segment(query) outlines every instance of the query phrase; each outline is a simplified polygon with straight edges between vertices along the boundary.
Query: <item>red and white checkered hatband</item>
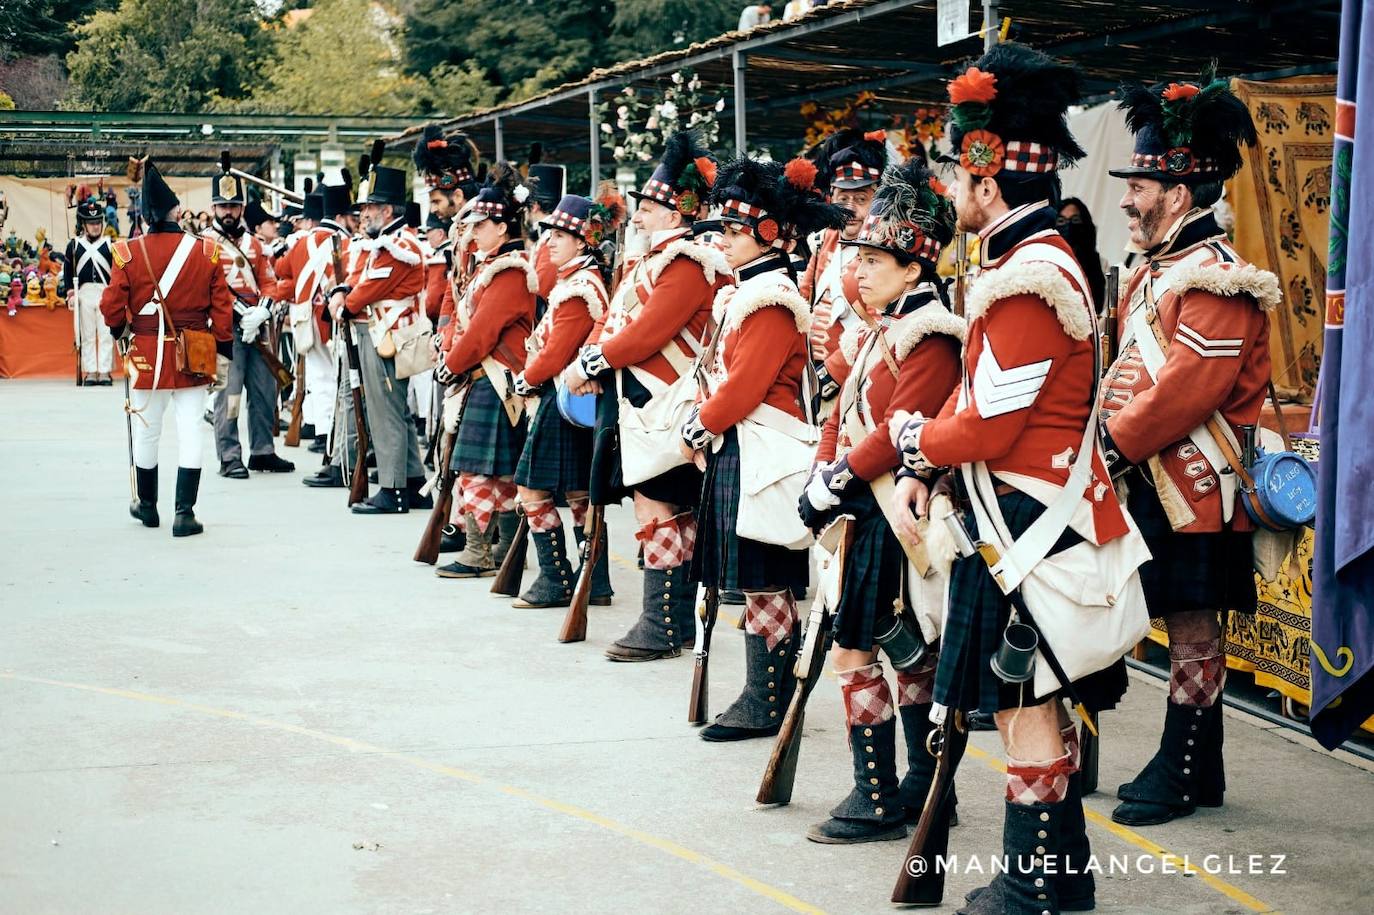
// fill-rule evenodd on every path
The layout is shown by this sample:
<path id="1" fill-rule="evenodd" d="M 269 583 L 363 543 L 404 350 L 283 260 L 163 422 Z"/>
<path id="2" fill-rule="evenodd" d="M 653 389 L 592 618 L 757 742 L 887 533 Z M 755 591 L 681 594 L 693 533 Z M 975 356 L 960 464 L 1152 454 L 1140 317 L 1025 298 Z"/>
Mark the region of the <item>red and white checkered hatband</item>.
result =
<path id="1" fill-rule="evenodd" d="M 581 235 L 586 220 L 561 210 L 555 210 L 548 222 L 550 226 L 567 231 L 576 235 Z"/>
<path id="2" fill-rule="evenodd" d="M 643 196 L 671 207 L 676 207 L 677 193 L 672 186 L 654 177 L 650 177 L 641 192 Z"/>
<path id="3" fill-rule="evenodd" d="M 1057 168 L 1058 155 L 1054 150 L 1040 143 L 1016 140 L 1007 140 L 1005 146 L 1005 158 L 1003 164 L 1005 170 L 1027 173 L 1049 173 Z"/>
<path id="4" fill-rule="evenodd" d="M 886 220 L 882 214 L 870 214 L 866 219 L 856 241 L 878 247 L 902 252 L 908 255 L 936 262 L 939 258 L 941 246 L 936 240 L 925 235 L 916 224 Z"/>
<path id="5" fill-rule="evenodd" d="M 477 213 L 486 217 L 501 220 L 504 216 L 504 204 L 499 202 L 494 202 L 483 200 L 479 200 L 474 203 L 473 212 Z"/>
<path id="6" fill-rule="evenodd" d="M 857 161 L 851 161 L 845 163 L 836 169 L 832 180 L 857 181 L 866 180 L 876 182 L 880 179 L 881 173 L 878 168 L 866 165 Z"/>

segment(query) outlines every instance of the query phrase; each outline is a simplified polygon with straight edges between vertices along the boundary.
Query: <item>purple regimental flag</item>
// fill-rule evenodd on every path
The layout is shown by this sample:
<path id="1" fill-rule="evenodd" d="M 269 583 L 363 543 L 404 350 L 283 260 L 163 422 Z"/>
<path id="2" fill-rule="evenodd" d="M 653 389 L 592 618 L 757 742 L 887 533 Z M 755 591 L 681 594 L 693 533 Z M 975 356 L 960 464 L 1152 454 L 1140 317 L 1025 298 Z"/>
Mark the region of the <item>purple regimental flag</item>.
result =
<path id="1" fill-rule="evenodd" d="M 1328 750 L 1339 745 L 1374 712 L 1374 484 L 1374 338 L 1374 52 L 1374 0 L 1344 0 L 1341 18 L 1324 349 L 1319 388 L 1320 441 L 1310 668 L 1313 698 L 1311 724 L 1312 733 Z M 1362 99 L 1366 111 L 1357 119 L 1357 105 Z"/>

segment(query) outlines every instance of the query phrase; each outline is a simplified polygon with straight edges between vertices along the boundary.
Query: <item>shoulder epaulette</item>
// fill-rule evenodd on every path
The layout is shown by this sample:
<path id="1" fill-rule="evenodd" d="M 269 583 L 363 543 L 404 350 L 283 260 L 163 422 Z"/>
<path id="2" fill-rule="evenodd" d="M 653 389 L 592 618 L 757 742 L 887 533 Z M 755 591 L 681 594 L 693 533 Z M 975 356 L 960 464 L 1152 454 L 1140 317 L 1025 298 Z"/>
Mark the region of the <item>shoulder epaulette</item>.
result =
<path id="1" fill-rule="evenodd" d="M 122 267 L 131 262 L 132 256 L 128 240 L 121 240 L 114 243 L 113 248 L 113 253 L 114 263 L 116 267 Z"/>

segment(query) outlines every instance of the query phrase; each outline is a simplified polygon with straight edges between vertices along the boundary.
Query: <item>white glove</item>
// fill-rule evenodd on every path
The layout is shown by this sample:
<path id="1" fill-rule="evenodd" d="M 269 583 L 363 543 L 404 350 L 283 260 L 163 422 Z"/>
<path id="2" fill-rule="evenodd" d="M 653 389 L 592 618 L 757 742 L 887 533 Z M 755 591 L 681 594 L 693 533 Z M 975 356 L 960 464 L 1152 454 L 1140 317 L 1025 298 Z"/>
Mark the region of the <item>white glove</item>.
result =
<path id="1" fill-rule="evenodd" d="M 823 470 L 829 469 L 832 465 L 824 464 L 817 467 L 807 484 L 805 491 L 806 497 L 816 511 L 824 511 L 839 504 L 841 500 L 838 494 L 831 490 Z"/>
<path id="2" fill-rule="evenodd" d="M 269 319 L 271 312 L 267 306 L 259 304 L 247 310 L 240 319 L 240 329 L 242 341 L 249 344 L 255 340 L 262 325 Z"/>

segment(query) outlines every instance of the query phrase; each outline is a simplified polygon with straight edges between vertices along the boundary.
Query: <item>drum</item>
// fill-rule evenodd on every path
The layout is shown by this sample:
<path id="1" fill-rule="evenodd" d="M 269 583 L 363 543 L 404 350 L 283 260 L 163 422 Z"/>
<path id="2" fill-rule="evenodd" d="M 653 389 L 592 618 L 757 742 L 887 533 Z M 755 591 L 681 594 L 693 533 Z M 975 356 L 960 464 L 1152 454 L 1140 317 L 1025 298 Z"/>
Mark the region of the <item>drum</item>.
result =
<path id="1" fill-rule="evenodd" d="M 1306 459 L 1292 451 L 1264 452 L 1262 448 L 1251 472 L 1256 488 L 1252 491 L 1246 490 L 1242 501 L 1248 515 L 1258 525 L 1277 532 L 1313 523 L 1316 510 L 1316 479 L 1314 470 Z"/>

